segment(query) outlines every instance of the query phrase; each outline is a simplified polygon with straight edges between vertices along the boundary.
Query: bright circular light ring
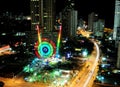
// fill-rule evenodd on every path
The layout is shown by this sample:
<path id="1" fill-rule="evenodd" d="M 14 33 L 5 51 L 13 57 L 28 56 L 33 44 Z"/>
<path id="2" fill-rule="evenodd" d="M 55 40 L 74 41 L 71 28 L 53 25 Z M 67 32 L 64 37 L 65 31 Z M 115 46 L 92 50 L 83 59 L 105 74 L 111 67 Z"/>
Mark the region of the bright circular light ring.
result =
<path id="1" fill-rule="evenodd" d="M 38 47 L 38 51 L 40 55 L 41 53 L 41 56 L 45 56 L 50 54 L 51 47 L 49 46 L 51 45 L 46 44 L 42 44 L 42 45 Z"/>
<path id="2" fill-rule="evenodd" d="M 42 38 L 42 42 L 40 43 L 36 42 L 34 47 L 35 53 L 35 55 L 39 58 L 43 58 L 52 57 L 55 53 L 56 55 L 56 46 L 54 42 L 53 41 L 46 38 Z M 49 51 L 50 49 L 52 56 L 45 56 Z M 45 45 L 46 42 L 48 44 L 50 44 L 50 46 L 53 46 L 48 48 L 47 45 Z M 41 55 L 42 50 L 43 52 Z M 45 43 L 44 44 L 43 43 L 44 41 Z M 43 55 L 44 52 L 45 55 Z M 42 45 L 41 46 L 41 44 L 42 44 Z M 43 46 L 44 46 L 44 47 L 43 48 Z M 38 49 L 38 47 L 39 47 L 39 48 Z M 42 48 L 41 49 L 41 47 L 42 47 Z M 51 50 L 51 48 L 52 48 L 52 49 Z M 40 50 L 41 50 L 41 51 L 40 52 Z M 53 51 L 52 52 L 52 50 L 53 50 Z"/>
<path id="3" fill-rule="evenodd" d="M 38 45 L 38 52 L 40 56 L 45 58 L 50 57 L 53 55 L 54 48 L 53 47 L 49 42 L 42 42 L 42 43 Z"/>

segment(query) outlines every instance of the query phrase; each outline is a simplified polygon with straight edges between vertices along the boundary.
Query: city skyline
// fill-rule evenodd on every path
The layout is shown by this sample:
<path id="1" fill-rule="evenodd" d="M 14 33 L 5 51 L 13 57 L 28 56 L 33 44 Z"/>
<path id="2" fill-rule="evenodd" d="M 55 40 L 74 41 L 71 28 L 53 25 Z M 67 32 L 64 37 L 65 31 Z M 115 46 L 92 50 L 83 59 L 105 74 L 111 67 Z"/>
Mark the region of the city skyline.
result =
<path id="1" fill-rule="evenodd" d="M 95 12 L 99 14 L 99 18 L 105 19 L 106 28 L 107 27 L 113 28 L 114 18 L 114 5 L 115 1 L 113 0 L 109 0 L 109 2 L 106 2 L 102 0 L 92 0 L 88 1 L 84 0 L 83 1 L 75 0 L 75 9 L 78 10 L 79 15 L 78 15 L 79 17 L 77 18 L 81 18 L 80 17 L 87 21 L 88 15 L 89 14 L 92 12 Z M 7 1 L 0 1 L 0 12 L 2 13 L 8 11 L 12 12 L 16 14 L 24 13 L 22 14 L 26 15 L 30 15 L 30 1 L 28 0 L 21 0 L 19 1 L 13 0 L 10 2 L 9 3 L 9 4 L 5 2 Z M 56 8 L 57 12 L 62 11 L 63 7 L 64 9 L 65 4 L 65 0 L 61 0 L 63 1 L 55 1 L 57 2 L 56 4 Z"/>
<path id="2" fill-rule="evenodd" d="M 0 87 L 39 87 L 37 86 L 46 87 L 104 87 L 115 86 L 120 87 L 120 53 L 120 0 L 110 0 L 106 2 L 102 0 L 22 0 L 16 1 L 18 0 L 12 0 L 9 4 L 6 0 L 2 0 L 0 3 L 0 29 L 1 27 L 0 33 L 1 37 L 0 38 L 0 78 Z"/>

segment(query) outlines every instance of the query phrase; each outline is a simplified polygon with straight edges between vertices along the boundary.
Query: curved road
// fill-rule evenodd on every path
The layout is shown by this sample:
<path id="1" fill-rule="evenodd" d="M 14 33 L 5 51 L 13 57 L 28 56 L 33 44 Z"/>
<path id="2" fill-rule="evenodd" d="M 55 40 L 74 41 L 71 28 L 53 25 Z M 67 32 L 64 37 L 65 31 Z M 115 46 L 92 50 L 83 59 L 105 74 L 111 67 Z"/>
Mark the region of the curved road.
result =
<path id="1" fill-rule="evenodd" d="M 81 70 L 83 71 L 80 71 L 76 77 L 71 81 L 72 82 L 68 84 L 70 84 L 69 87 L 92 87 L 93 82 L 94 80 L 94 78 L 97 73 L 98 69 L 97 68 L 98 62 L 100 55 L 100 51 L 98 46 L 96 42 L 92 42 L 94 43 L 94 51 L 93 52 L 87 61 L 87 62 L 86 66 Z"/>

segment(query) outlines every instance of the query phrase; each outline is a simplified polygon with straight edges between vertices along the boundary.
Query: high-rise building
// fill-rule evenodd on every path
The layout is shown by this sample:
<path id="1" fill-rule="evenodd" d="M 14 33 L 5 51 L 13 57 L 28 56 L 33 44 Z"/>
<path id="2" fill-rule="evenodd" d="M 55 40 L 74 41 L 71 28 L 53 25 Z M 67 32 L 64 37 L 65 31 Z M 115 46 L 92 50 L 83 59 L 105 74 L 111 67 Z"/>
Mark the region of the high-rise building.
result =
<path id="1" fill-rule="evenodd" d="M 85 22 L 81 17 L 78 21 L 78 28 L 81 29 L 85 29 L 85 31 L 88 27 L 86 20 Z"/>
<path id="2" fill-rule="evenodd" d="M 120 68 L 120 41 L 118 44 L 118 48 L 117 59 L 117 68 Z"/>
<path id="3" fill-rule="evenodd" d="M 65 37 L 70 37 L 70 36 L 74 37 L 77 29 L 78 19 L 77 21 L 78 17 L 77 19 L 78 15 L 78 13 L 75 9 L 74 11 L 74 4 L 75 6 L 74 0 L 66 0 L 65 7 L 62 12 L 61 15 L 63 29 L 62 32 L 62 36 Z"/>
<path id="4" fill-rule="evenodd" d="M 35 26 L 38 24 L 40 24 L 39 17 L 39 0 L 32 0 L 30 1 L 31 15 L 31 30 L 35 30 Z"/>
<path id="5" fill-rule="evenodd" d="M 31 13 L 31 30 L 35 30 L 35 27 L 37 24 L 40 25 L 40 26 L 43 30 L 45 32 L 49 32 L 53 30 L 55 21 L 55 5 L 56 1 L 54 0 L 32 0 L 30 1 Z"/>
<path id="6" fill-rule="evenodd" d="M 120 50 L 120 0 L 115 0 L 115 7 L 114 20 L 114 26 L 113 30 L 114 28 L 113 33 L 113 40 L 115 40 L 115 47 L 118 48 L 117 57 L 117 68 L 120 68 L 120 52 L 119 54 Z"/>
<path id="7" fill-rule="evenodd" d="M 104 29 L 105 21 L 102 19 L 98 19 L 98 21 L 95 21 L 93 24 L 93 34 L 97 37 L 101 37 L 102 38 L 103 37 Z"/>
<path id="8" fill-rule="evenodd" d="M 77 26 L 78 22 L 77 18 L 78 20 L 78 12 L 76 10 L 72 10 L 70 13 L 70 25 L 69 30 L 70 36 L 73 36 L 73 38 L 76 34 Z"/>
<path id="9" fill-rule="evenodd" d="M 118 33 L 120 33 L 120 32 L 117 31 L 120 31 L 120 0 L 115 0 L 115 8 L 114 21 L 114 27 L 113 36 L 113 40 L 114 40 L 117 42 L 119 41 L 117 41 L 116 40 L 118 40 L 119 39 L 120 41 L 119 36 L 118 38 Z"/>
<path id="10" fill-rule="evenodd" d="M 97 14 L 93 12 L 89 14 L 88 17 L 88 29 L 91 31 L 93 31 L 93 23 L 98 20 L 98 14 Z"/>
<path id="11" fill-rule="evenodd" d="M 81 17 L 78 21 L 78 27 L 83 28 L 84 28 L 84 22 L 85 22 Z"/>

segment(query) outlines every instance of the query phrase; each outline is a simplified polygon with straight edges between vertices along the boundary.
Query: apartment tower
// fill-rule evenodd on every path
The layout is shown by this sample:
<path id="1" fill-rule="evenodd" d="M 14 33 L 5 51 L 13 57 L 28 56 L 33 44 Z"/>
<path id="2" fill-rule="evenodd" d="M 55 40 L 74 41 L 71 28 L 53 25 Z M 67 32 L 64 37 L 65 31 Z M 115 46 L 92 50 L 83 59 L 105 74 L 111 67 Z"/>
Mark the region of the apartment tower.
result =
<path id="1" fill-rule="evenodd" d="M 43 30 L 45 32 L 49 32 L 53 30 L 55 21 L 55 5 L 56 1 L 54 0 L 32 0 L 30 1 L 31 13 L 31 30 L 35 30 L 35 26 L 38 24 Z"/>
<path id="2" fill-rule="evenodd" d="M 115 3 L 115 8 L 114 21 L 114 26 L 113 30 L 114 28 L 113 35 L 113 40 L 116 40 L 114 41 L 118 40 L 119 39 L 120 40 L 118 36 L 119 36 L 120 30 L 120 0 L 116 0 Z M 117 42 L 118 42 L 119 41 L 117 41 Z"/>

